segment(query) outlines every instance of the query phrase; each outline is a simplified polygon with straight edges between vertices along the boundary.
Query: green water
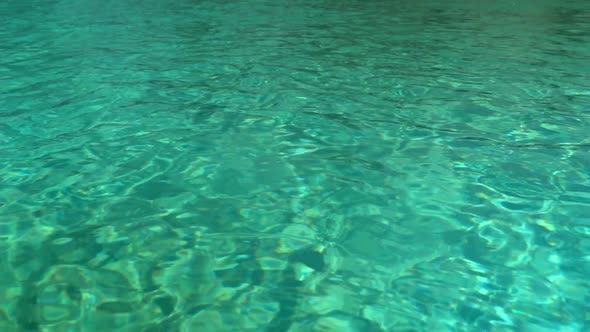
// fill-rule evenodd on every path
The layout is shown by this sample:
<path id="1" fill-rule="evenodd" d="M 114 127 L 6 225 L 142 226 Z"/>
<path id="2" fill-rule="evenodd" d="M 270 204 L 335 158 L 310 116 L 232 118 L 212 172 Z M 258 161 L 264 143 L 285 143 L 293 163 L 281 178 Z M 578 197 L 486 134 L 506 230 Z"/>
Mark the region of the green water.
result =
<path id="1" fill-rule="evenodd" d="M 187 331 L 344 332 L 477 331 L 559 332 L 590 331 L 590 5 L 584 1 L 331 1 L 7 0 L 0 2 L 0 331 Z"/>

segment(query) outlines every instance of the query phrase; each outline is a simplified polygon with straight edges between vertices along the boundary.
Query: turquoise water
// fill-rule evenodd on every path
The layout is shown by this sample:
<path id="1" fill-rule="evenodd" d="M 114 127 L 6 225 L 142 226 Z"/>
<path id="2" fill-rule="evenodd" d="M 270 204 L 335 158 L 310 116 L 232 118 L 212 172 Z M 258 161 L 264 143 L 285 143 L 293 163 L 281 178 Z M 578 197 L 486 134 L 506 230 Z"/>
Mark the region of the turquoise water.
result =
<path id="1" fill-rule="evenodd" d="M 271 331 L 310 332 L 511 331 L 590 331 L 590 5 L 583 1 L 339 1 L 37 0 L 7 0 L 0 7 L 0 331 Z"/>

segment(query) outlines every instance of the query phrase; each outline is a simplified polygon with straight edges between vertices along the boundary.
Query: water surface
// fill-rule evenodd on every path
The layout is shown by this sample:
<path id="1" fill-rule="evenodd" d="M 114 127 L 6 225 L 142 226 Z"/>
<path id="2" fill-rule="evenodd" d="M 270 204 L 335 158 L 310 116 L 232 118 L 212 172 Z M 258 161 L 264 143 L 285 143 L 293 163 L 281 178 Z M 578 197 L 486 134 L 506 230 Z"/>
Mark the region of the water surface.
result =
<path id="1" fill-rule="evenodd" d="M 590 7 L 585 1 L 324 1 L 7 0 L 0 7 L 0 331 L 319 331 L 517 331 L 522 332 L 583 331 L 589 329 L 590 215 Z"/>

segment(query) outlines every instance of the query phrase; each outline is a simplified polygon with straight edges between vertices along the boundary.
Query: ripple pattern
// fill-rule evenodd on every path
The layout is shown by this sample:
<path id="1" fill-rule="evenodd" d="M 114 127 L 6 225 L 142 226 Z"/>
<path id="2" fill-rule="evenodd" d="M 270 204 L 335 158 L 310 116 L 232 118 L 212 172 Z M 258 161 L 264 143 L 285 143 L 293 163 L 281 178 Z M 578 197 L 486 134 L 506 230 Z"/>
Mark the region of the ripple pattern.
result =
<path id="1" fill-rule="evenodd" d="M 590 88 L 590 7 L 583 1 L 347 1 L 31 0 L 0 3 L 0 272 L 0 331 L 345 331 L 534 331 L 589 331 L 590 274 Z"/>

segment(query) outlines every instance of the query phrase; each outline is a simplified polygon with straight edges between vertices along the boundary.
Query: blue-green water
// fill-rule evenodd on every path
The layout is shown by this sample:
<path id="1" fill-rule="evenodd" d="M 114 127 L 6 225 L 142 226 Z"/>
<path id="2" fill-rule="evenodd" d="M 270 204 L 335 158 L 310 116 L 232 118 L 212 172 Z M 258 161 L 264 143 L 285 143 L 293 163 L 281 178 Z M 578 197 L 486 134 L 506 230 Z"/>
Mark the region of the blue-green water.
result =
<path id="1" fill-rule="evenodd" d="M 442 331 L 589 331 L 590 323 L 590 5 L 584 1 L 333 1 L 9 0 L 0 2 L 0 331 L 278 331 L 303 332 Z"/>

